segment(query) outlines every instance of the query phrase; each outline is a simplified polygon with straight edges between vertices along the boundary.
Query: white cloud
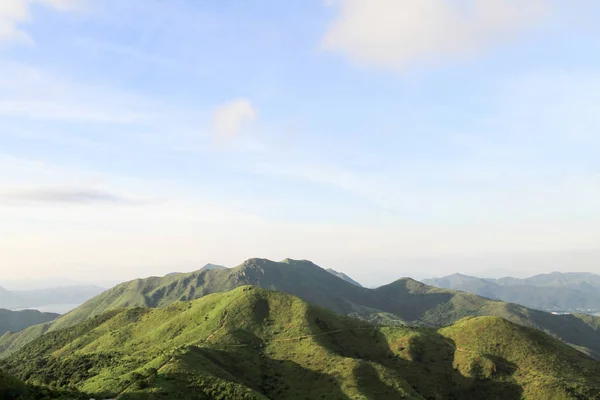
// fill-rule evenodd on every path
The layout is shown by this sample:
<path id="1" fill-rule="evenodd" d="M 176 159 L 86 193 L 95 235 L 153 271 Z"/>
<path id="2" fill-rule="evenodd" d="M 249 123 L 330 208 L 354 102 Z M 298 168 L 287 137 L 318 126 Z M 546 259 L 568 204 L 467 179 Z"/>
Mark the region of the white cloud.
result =
<path id="1" fill-rule="evenodd" d="M 339 15 L 326 34 L 321 44 L 324 49 L 342 53 L 355 62 L 364 65 L 381 67 L 401 71 L 421 63 L 434 63 L 440 59 L 470 56 L 478 52 L 484 51 L 493 45 L 513 39 L 527 29 L 533 26 L 553 9 L 553 0 L 460 0 L 426 0 L 410 1 L 388 0 L 330 0 L 339 10 Z"/>
<path id="2" fill-rule="evenodd" d="M 20 26 L 20 25 L 31 21 L 31 6 L 35 4 L 41 4 L 59 11 L 69 11 L 76 8 L 82 0 L 2 0 L 0 3 L 0 41 L 19 42 L 33 42 L 29 36 Z"/>
<path id="3" fill-rule="evenodd" d="M 256 118 L 256 112 L 251 102 L 248 99 L 240 98 L 217 107 L 214 111 L 213 116 L 213 128 L 218 135 L 222 137 L 230 137 L 238 135 L 246 124 L 255 120 Z"/>

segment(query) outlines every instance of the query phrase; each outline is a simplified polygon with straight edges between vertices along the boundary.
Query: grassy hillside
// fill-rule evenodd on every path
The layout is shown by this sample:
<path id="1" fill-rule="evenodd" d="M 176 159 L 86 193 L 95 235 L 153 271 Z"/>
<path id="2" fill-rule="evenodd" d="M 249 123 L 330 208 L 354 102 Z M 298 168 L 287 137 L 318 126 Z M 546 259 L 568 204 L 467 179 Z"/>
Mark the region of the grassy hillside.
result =
<path id="1" fill-rule="evenodd" d="M 61 315 L 52 313 L 43 313 L 36 310 L 10 311 L 11 310 L 0 309 L 0 336 L 8 332 L 19 332 L 31 326 L 55 320 L 55 319 Z"/>
<path id="2" fill-rule="evenodd" d="M 177 302 L 161 309 L 140 308 L 110 311 L 69 328 L 49 333 L 30 343 L 4 361 L 2 368 L 32 385 L 62 390 L 82 397 L 132 399 L 411 399 L 600 399 L 600 363 L 537 331 L 521 327 L 498 318 L 471 318 L 444 329 L 375 326 L 363 321 L 337 315 L 287 294 L 247 286 L 225 293 L 215 294 L 190 302 Z"/>
<path id="3" fill-rule="evenodd" d="M 586 273 L 555 273 L 540 275 L 525 279 L 507 278 L 497 279 L 486 279 L 459 274 L 455 274 L 440 278 L 424 280 L 424 283 L 442 288 L 460 290 L 490 298 L 516 303 L 532 308 L 543 310 L 583 310 L 587 309 L 600 310 L 600 276 Z"/>
<path id="4" fill-rule="evenodd" d="M 520 326 L 496 317 L 469 317 L 438 331 L 444 336 L 452 340 L 457 349 L 453 363 L 454 367 L 464 375 L 484 379 L 503 374 L 510 374 L 523 389 L 523 397 L 544 399 L 567 398 L 591 399 L 600 395 L 600 387 L 590 381 L 591 375 L 597 373 L 599 363 L 584 360 L 580 352 L 563 344 L 537 330 Z M 498 354 L 503 355 L 499 359 Z"/>
<path id="5" fill-rule="evenodd" d="M 192 273 L 142 279 L 124 283 L 92 299 L 49 325 L 33 327 L 18 334 L 4 335 L 0 340 L 0 351 L 4 356 L 44 333 L 71 326 L 109 310 L 133 307 L 166 307 L 174 302 L 191 300 L 213 293 L 224 292 L 245 285 L 252 285 L 293 294 L 312 304 L 318 305 L 340 314 L 352 316 L 379 323 L 397 325 L 443 326 L 468 316 L 498 316 L 519 324 L 540 329 L 559 338 L 596 357 L 600 357 L 600 331 L 597 327 L 596 317 L 582 319 L 575 315 L 557 316 L 515 305 L 487 299 L 467 293 L 431 287 L 410 279 L 401 279 L 388 285 L 375 289 L 359 287 L 333 275 L 309 261 L 286 260 L 280 263 L 262 259 L 250 259 L 237 268 L 196 271 Z"/>

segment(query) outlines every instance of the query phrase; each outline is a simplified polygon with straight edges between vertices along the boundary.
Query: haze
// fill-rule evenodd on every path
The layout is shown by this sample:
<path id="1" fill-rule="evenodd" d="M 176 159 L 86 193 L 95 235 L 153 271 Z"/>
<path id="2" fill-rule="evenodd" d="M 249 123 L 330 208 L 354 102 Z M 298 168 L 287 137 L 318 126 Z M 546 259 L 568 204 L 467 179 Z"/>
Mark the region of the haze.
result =
<path id="1" fill-rule="evenodd" d="M 524 276 L 557 270 L 600 273 L 600 59 L 600 6 L 593 2 L 491 0 L 484 2 L 350 0 L 286 2 L 186 1 L 10 0 L 0 2 L 0 281 L 66 279 L 82 282 L 105 282 L 198 269 L 208 262 L 234 266 L 251 257 L 309 259 L 322 266 L 347 273 L 368 287 L 406 276 L 421 278 L 458 272 L 487 276 Z"/>

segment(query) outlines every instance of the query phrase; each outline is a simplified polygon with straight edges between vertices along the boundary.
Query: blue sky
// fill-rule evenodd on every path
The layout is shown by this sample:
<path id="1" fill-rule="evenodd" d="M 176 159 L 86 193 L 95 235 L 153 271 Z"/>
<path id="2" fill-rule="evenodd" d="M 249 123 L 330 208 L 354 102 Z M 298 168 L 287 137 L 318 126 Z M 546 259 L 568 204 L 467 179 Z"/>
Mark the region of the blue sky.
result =
<path id="1" fill-rule="evenodd" d="M 426 0 L 411 3 L 392 0 L 272 1 L 189 1 L 7 0 L 0 5 L 0 217 L 0 280 L 69 275 L 79 280 L 121 279 L 193 269 L 209 262 L 236 265 L 248 257 L 308 258 L 323 266 L 339 269 L 372 286 L 406 275 L 421 277 L 455 272 L 524 275 L 556 269 L 600 272 L 597 261 L 600 250 L 600 76 L 599 5 L 585 0 L 566 3 L 549 0 L 516 1 Z"/>

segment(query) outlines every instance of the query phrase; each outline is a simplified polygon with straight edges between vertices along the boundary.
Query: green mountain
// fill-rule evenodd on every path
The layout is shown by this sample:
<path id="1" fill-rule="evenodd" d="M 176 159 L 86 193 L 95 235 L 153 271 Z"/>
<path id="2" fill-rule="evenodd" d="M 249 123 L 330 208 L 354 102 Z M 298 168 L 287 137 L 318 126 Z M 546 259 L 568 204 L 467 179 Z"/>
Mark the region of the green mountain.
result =
<path id="1" fill-rule="evenodd" d="M 352 316 L 383 324 L 428 326 L 437 327 L 451 324 L 467 316 L 497 316 L 521 325 L 539 329 L 556 337 L 595 357 L 600 358 L 600 318 L 583 316 L 578 314 L 558 316 L 512 304 L 487 299 L 467 293 L 431 287 L 411 279 L 405 278 L 375 289 L 359 287 L 333 275 L 309 261 L 288 260 L 277 262 L 261 259 L 249 259 L 237 268 L 208 270 L 157 278 L 140 279 L 119 285 L 97 296 L 71 312 L 51 323 L 35 326 L 17 334 L 7 334 L 0 338 L 0 352 L 4 357 L 46 332 L 51 332 L 77 324 L 110 310 L 135 307 L 166 307 L 175 302 L 193 300 L 212 293 L 225 292 L 244 285 L 258 286 L 266 289 L 279 290 L 299 297 L 312 304 L 320 306 L 342 315 Z"/>
<path id="2" fill-rule="evenodd" d="M 487 399 L 600 399 L 600 363 L 543 333 L 494 317 L 467 318 L 443 329 L 378 326 L 357 319 L 340 316 L 285 293 L 244 286 L 228 292 L 210 295 L 191 302 L 176 302 L 159 309 L 139 308 L 109 311 L 66 329 L 49 333 L 28 344 L 2 362 L 2 368 L 33 387 L 50 387 L 70 394 L 68 398 L 167 399 L 240 399 Z"/>
<path id="3" fill-rule="evenodd" d="M 49 313 L 44 313 L 34 310 L 10 311 L 11 310 L 0 309 L 0 336 L 8 332 L 19 332 L 31 326 L 45 323 L 54 320 L 60 316 L 59 314 Z"/>
<path id="4" fill-rule="evenodd" d="M 571 311 L 600 310 L 600 276 L 587 273 L 563 273 L 556 272 L 549 274 L 539 275 L 525 279 L 507 278 L 497 279 L 486 279 L 459 274 L 455 274 L 440 278 L 424 280 L 424 283 L 442 288 L 466 291 L 489 298 L 512 302 L 536 309 L 552 311 Z"/>
<path id="5" fill-rule="evenodd" d="M 362 286 L 362 285 L 347 275 L 343 273 L 337 271 L 330 268 L 329 267 L 326 271 L 344 280 L 357 286 L 363 287 Z"/>

